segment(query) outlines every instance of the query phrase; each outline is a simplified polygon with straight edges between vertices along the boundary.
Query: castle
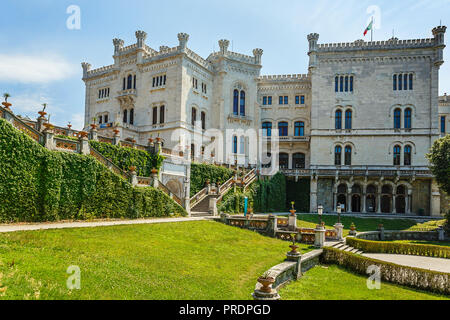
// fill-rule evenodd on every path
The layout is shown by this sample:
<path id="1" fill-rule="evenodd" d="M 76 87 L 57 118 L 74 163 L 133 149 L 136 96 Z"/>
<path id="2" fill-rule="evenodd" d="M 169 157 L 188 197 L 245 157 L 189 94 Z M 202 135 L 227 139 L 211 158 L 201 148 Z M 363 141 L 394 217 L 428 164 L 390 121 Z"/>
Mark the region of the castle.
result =
<path id="1" fill-rule="evenodd" d="M 439 135 L 449 133 L 450 112 L 446 96 L 439 98 L 439 70 L 443 62 L 445 25 L 432 29 L 433 38 L 412 40 L 389 39 L 385 41 L 320 44 L 318 34 L 309 34 L 309 69 L 307 74 L 261 76 L 263 49 L 254 49 L 252 56 L 229 51 L 229 40 L 219 40 L 219 50 L 205 59 L 188 48 L 189 34 L 178 33 L 178 45 L 174 47 L 161 46 L 158 51 L 146 45 L 147 33 L 136 31 L 136 43 L 125 47 L 122 39 L 114 39 L 114 64 L 93 70 L 89 63 L 82 63 L 86 91 L 85 102 L 85 127 L 96 121 L 103 136 L 113 136 L 113 129 L 120 130 L 121 139 L 134 140 L 143 145 L 158 137 L 163 140 L 163 151 L 168 154 L 182 154 L 194 161 L 210 161 L 256 167 L 261 170 L 272 164 L 290 179 L 310 179 L 310 212 L 316 212 L 320 204 L 326 212 L 334 212 L 339 203 L 346 212 L 440 216 L 448 202 L 433 179 L 425 155 Z M 261 132 L 263 139 L 256 140 L 251 132 Z M 255 148 L 264 149 L 262 157 L 254 153 Z"/>

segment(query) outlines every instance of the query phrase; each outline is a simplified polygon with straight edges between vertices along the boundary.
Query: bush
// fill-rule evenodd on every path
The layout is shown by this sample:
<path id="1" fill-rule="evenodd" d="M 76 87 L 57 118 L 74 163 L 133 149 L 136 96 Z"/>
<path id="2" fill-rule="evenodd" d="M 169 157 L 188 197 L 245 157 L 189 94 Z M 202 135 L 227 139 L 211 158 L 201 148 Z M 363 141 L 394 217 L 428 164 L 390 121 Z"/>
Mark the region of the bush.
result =
<path id="1" fill-rule="evenodd" d="M 249 186 L 245 192 L 241 188 L 237 188 L 236 194 L 232 188 L 226 195 L 225 195 L 221 201 L 218 206 L 218 211 L 230 214 L 239 214 L 244 212 L 245 201 L 244 198 L 247 197 L 248 199 L 248 208 L 254 208 L 254 196 L 256 192 L 255 189 L 256 183 L 254 183 L 250 186 Z"/>
<path id="2" fill-rule="evenodd" d="M 131 148 L 118 146 L 107 143 L 90 140 L 90 146 L 92 147 L 102 155 L 112 161 L 118 167 L 125 171 L 129 171 L 129 166 L 136 166 L 136 171 L 138 176 L 147 177 L 151 177 L 151 170 L 154 168 L 159 170 L 164 159 L 161 155 L 151 154 L 145 151 Z"/>
<path id="3" fill-rule="evenodd" d="M 29 222 L 52 221 L 71 219 L 102 218 L 127 218 L 167 216 L 171 213 L 178 215 L 186 215 L 185 210 L 174 202 L 166 195 L 162 191 L 151 188 L 135 188 L 123 178 L 113 173 L 91 156 L 86 156 L 70 153 L 49 151 L 21 132 L 12 127 L 7 121 L 0 118 L 0 195 L 2 202 L 0 206 L 0 222 Z"/>
<path id="4" fill-rule="evenodd" d="M 353 247 L 361 250 L 368 253 L 382 253 L 397 254 L 412 255 L 433 257 L 446 258 L 450 259 L 450 247 L 447 247 L 435 245 L 409 244 L 410 243 L 385 242 L 381 241 L 374 241 L 352 238 L 348 237 L 347 240 L 347 244 Z"/>
<path id="5" fill-rule="evenodd" d="M 207 180 L 208 180 L 212 183 L 217 183 L 222 184 L 230 179 L 234 174 L 233 170 L 218 166 L 214 165 L 205 164 L 201 164 L 191 163 L 190 186 L 190 196 L 192 197 L 204 188 Z"/>
<path id="6" fill-rule="evenodd" d="M 256 194 L 254 202 L 254 206 L 255 212 L 267 213 L 270 212 L 284 212 L 286 209 L 286 180 L 285 176 L 281 173 L 276 173 L 270 180 L 266 181 L 261 180 L 257 182 L 256 190 Z"/>
<path id="7" fill-rule="evenodd" d="M 450 274 L 434 271 L 398 265 L 354 254 L 349 252 L 341 251 L 335 248 L 324 247 L 321 257 L 322 262 L 330 264 L 337 264 L 363 275 L 367 275 L 367 271 L 370 266 L 376 266 L 380 267 L 380 274 L 382 280 L 412 287 L 444 294 L 450 294 L 450 283 L 449 278 Z"/>

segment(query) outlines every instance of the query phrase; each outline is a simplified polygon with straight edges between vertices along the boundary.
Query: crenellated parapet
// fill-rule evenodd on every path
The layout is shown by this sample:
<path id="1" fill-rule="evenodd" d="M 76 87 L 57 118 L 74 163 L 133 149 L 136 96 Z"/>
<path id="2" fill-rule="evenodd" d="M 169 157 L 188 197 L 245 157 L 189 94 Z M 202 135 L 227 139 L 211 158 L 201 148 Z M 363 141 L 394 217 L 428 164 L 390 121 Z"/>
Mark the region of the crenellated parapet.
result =
<path id="1" fill-rule="evenodd" d="M 293 74 L 289 75 L 263 75 L 257 78 L 258 81 L 270 81 L 287 82 L 291 81 L 295 82 L 300 81 L 310 81 L 310 76 L 307 74 Z"/>
<path id="2" fill-rule="evenodd" d="M 230 42 L 229 40 L 221 39 L 223 40 L 219 40 L 218 42 L 220 50 L 220 52 L 222 55 L 226 55 L 228 51 L 228 49 Z"/>
<path id="3" fill-rule="evenodd" d="M 264 51 L 262 50 L 264 49 L 257 48 L 253 50 L 253 54 L 255 59 L 255 64 L 261 65 L 262 60 L 261 59 Z"/>

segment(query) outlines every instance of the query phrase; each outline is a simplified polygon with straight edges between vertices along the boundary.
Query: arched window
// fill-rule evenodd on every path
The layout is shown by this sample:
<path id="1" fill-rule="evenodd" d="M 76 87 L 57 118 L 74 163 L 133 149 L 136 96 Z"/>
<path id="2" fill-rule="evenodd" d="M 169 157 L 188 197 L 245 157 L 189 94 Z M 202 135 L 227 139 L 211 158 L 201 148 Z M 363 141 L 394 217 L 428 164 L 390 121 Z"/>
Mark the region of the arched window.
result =
<path id="1" fill-rule="evenodd" d="M 345 92 L 348 92 L 349 90 L 349 78 L 347 75 L 345 78 Z"/>
<path id="2" fill-rule="evenodd" d="M 195 122 L 197 121 L 197 112 L 196 108 L 192 108 L 191 117 L 191 122 L 192 126 L 195 126 Z"/>
<path id="3" fill-rule="evenodd" d="M 340 78 L 340 92 L 343 92 L 344 86 L 344 78 L 342 75 Z"/>
<path id="4" fill-rule="evenodd" d="M 270 122 L 265 122 L 262 124 L 263 136 L 271 137 L 272 123 Z"/>
<path id="5" fill-rule="evenodd" d="M 346 146 L 345 149 L 345 165 L 350 166 L 352 163 L 352 147 L 350 146 Z"/>
<path id="6" fill-rule="evenodd" d="M 393 90 L 396 91 L 397 91 L 397 75 L 393 75 Z"/>
<path id="7" fill-rule="evenodd" d="M 127 89 L 132 89 L 132 85 L 133 79 L 132 75 L 129 75 L 127 79 Z"/>
<path id="8" fill-rule="evenodd" d="M 397 145 L 394 148 L 393 157 L 393 161 L 395 166 L 400 166 L 401 156 L 401 147 Z"/>
<path id="9" fill-rule="evenodd" d="M 233 136 L 233 153 L 236 154 L 237 154 L 238 148 L 238 141 L 237 136 Z"/>
<path id="10" fill-rule="evenodd" d="M 400 90 L 402 90 L 403 78 L 401 73 L 399 76 L 398 74 L 398 90 L 402 91 Z"/>
<path id="11" fill-rule="evenodd" d="M 153 119 L 152 124 L 155 125 L 157 124 L 158 120 L 158 109 L 157 107 L 153 107 Z"/>
<path id="12" fill-rule="evenodd" d="M 123 78 L 123 90 L 126 90 L 126 78 Z"/>
<path id="13" fill-rule="evenodd" d="M 279 130 L 279 135 L 280 137 L 284 137 L 288 136 L 288 123 L 286 122 L 281 122 L 278 124 Z"/>
<path id="14" fill-rule="evenodd" d="M 205 112 L 201 112 L 201 120 L 202 130 L 205 130 L 206 128 L 206 114 Z"/>
<path id="15" fill-rule="evenodd" d="M 404 147 L 404 165 L 407 166 L 411 166 L 412 162 L 412 150 L 411 146 L 408 145 Z"/>
<path id="16" fill-rule="evenodd" d="M 289 155 L 285 153 L 280 153 L 279 156 L 279 165 L 280 169 L 289 169 Z"/>
<path id="17" fill-rule="evenodd" d="M 339 90 L 339 78 L 337 75 L 335 78 L 335 92 L 338 92 Z"/>
<path id="18" fill-rule="evenodd" d="M 404 125 L 405 129 L 411 129 L 412 125 L 412 110 L 409 108 L 408 107 L 405 111 L 404 116 Z"/>
<path id="19" fill-rule="evenodd" d="M 126 108 L 123 112 L 123 123 L 127 123 L 128 119 L 128 112 Z"/>
<path id="20" fill-rule="evenodd" d="M 396 129 L 400 129 L 401 127 L 401 109 L 397 108 L 399 109 L 395 109 L 394 114 L 394 128 Z"/>
<path id="21" fill-rule="evenodd" d="M 337 110 L 335 113 L 335 129 L 339 130 L 342 129 L 342 112 L 341 110 Z"/>
<path id="22" fill-rule="evenodd" d="M 165 121 L 165 106 L 161 106 L 160 109 L 160 122 L 162 125 Z"/>
<path id="23" fill-rule="evenodd" d="M 342 147 L 338 146 L 336 146 L 335 149 L 335 165 L 336 165 L 340 166 L 341 164 L 341 159 Z"/>
<path id="24" fill-rule="evenodd" d="M 238 115 L 239 113 L 238 107 L 239 101 L 239 92 L 236 88 L 236 90 L 234 90 L 233 99 L 233 113 L 234 115 Z"/>
<path id="25" fill-rule="evenodd" d="M 134 109 L 130 109 L 130 113 L 129 117 L 130 119 L 129 118 L 129 123 L 133 125 L 134 123 Z"/>
<path id="26" fill-rule="evenodd" d="M 352 129 L 352 112 L 351 110 L 347 110 L 345 113 L 345 129 Z"/>
<path id="27" fill-rule="evenodd" d="M 245 116 L 245 91 L 241 91 L 240 94 L 240 114 L 241 116 Z"/>
<path id="28" fill-rule="evenodd" d="M 295 122 L 295 131 L 294 135 L 297 137 L 302 137 L 306 134 L 304 132 L 305 126 L 304 122 Z"/>
<path id="29" fill-rule="evenodd" d="M 293 168 L 296 169 L 304 169 L 306 168 L 305 155 L 306 154 L 300 153 L 296 153 L 294 154 L 293 155 Z"/>

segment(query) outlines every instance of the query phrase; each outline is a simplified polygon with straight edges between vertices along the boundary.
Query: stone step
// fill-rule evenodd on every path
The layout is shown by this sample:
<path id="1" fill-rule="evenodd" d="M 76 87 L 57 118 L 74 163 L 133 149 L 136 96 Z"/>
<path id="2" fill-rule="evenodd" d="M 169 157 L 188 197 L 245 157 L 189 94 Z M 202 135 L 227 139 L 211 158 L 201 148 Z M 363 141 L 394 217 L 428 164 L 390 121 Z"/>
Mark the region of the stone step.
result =
<path id="1" fill-rule="evenodd" d="M 349 247 L 343 250 L 343 251 L 350 252 L 356 248 L 354 248 L 349 246 Z"/>
<path id="2" fill-rule="evenodd" d="M 337 248 L 335 249 L 339 249 L 342 250 L 340 249 L 346 246 L 345 243 L 341 243 L 343 242 L 339 243 L 333 247 Z"/>
<path id="3" fill-rule="evenodd" d="M 344 251 L 348 248 L 350 247 L 347 245 L 345 245 L 338 248 L 338 249 L 342 251 Z"/>

